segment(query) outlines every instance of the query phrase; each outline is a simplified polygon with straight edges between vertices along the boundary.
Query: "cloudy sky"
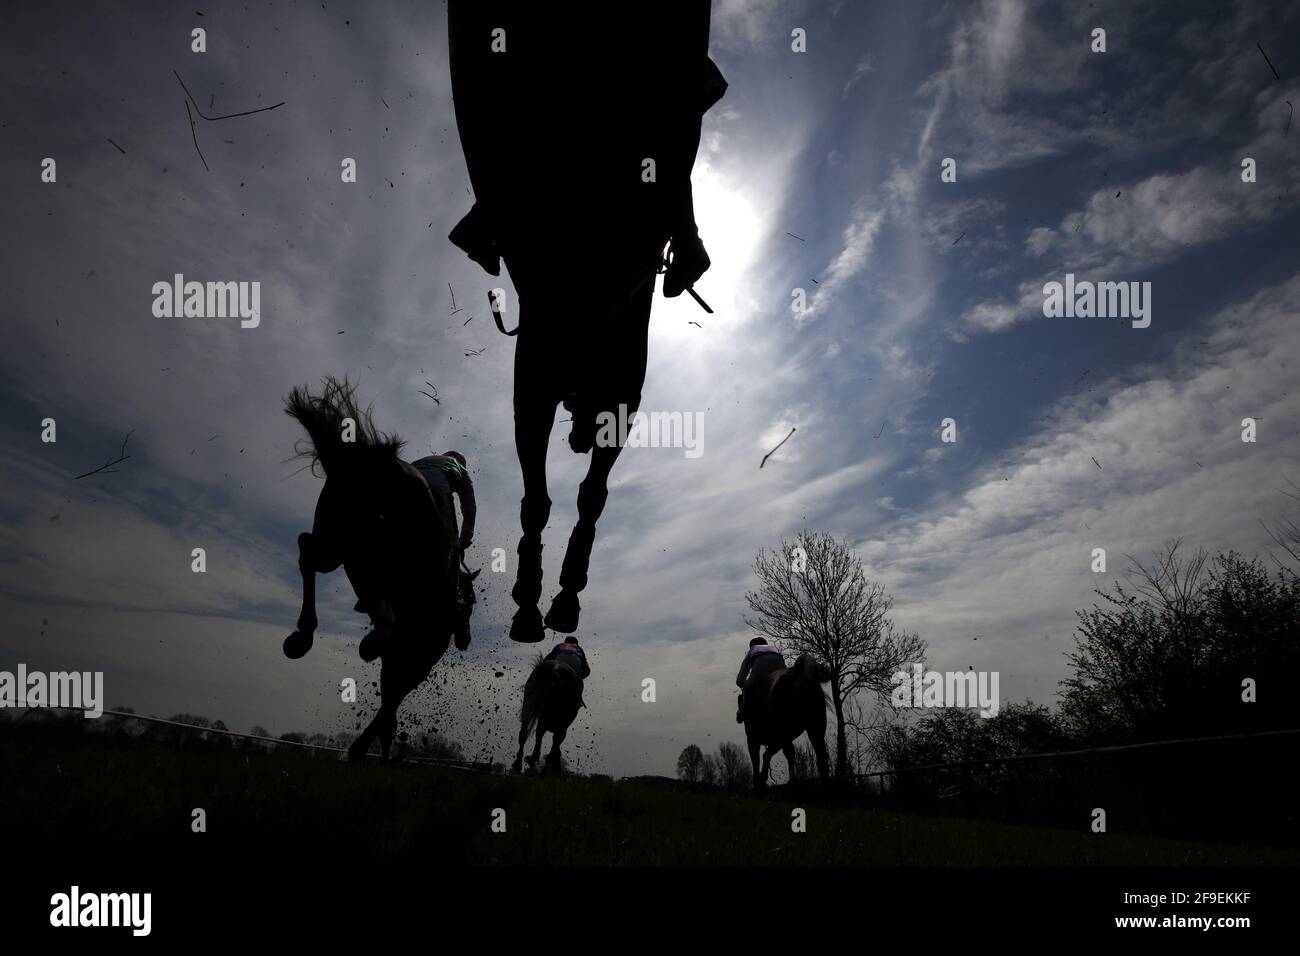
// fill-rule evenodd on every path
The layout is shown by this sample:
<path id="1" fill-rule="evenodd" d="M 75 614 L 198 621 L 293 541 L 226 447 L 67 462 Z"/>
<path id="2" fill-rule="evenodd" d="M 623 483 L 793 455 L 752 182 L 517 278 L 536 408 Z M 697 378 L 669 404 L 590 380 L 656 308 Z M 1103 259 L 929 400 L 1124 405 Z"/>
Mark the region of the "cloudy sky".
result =
<path id="1" fill-rule="evenodd" d="M 929 642 L 933 667 L 1000 671 L 1003 699 L 1053 700 L 1078 609 L 1127 562 L 1171 540 L 1259 554 L 1268 540 L 1261 525 L 1294 510 L 1283 475 L 1300 480 L 1295 362 L 1300 360 L 1300 171 L 1287 101 L 1300 101 L 1294 43 L 1300 10 L 1282 3 L 921 4 L 715 0 L 711 52 L 731 87 L 708 117 L 694 177 L 699 228 L 715 264 L 697 287 L 716 311 L 707 317 L 686 297 L 655 302 L 644 409 L 704 413 L 704 454 L 630 449 L 619 462 L 597 540 L 581 631 L 594 670 L 569 754 L 583 770 L 670 774 L 682 746 L 737 740 L 732 679 L 749 635 L 742 618 L 754 553 L 807 526 L 847 538 L 896 599 L 895 622 Z M 408 438 L 410 458 L 454 446 L 468 455 L 481 506 L 473 564 L 515 544 L 521 487 L 513 451 L 509 388 L 513 343 L 497 333 L 484 305 L 492 281 L 444 238 L 472 201 L 452 115 L 442 4 L 202 3 L 196 5 L 45 3 L 9 11 L 0 60 L 0 132 L 6 248 L 1 263 L 0 431 L 8 459 L 0 475 L 0 668 L 105 670 L 107 704 L 163 715 L 183 710 L 275 732 L 346 729 L 356 717 L 336 691 L 342 677 L 378 678 L 355 654 L 363 628 L 340 574 L 320 580 L 321 639 L 304 661 L 286 661 L 279 648 L 299 609 L 295 535 L 308 527 L 320 483 L 290 458 L 297 427 L 279 411 L 287 388 L 332 372 L 357 378 L 381 425 Z M 506 758 L 530 649 L 507 641 L 512 575 L 485 573 L 471 652 L 451 651 L 429 686 L 407 703 L 473 754 Z M 173 277 L 261 282 L 262 323 L 153 317 L 151 285 Z M 1043 317 L 1042 285 L 1070 272 L 1084 280 L 1151 282 L 1153 321 Z M 546 601 L 550 599 L 586 459 L 571 455 L 562 425 L 553 434 Z M 271 112 L 196 126 L 199 160 L 175 69 L 209 116 L 285 103 Z M 129 431 L 128 458 L 112 473 L 72 480 L 116 454 Z M 1094 547 L 1110 554 L 1110 575 L 1089 571 Z M 207 574 L 190 572 L 191 548 L 207 549 Z M 357 159 L 358 183 L 340 182 L 342 158 Z M 207 29 L 207 53 L 190 52 L 192 28 Z M 658 702 L 641 703 L 642 678 L 657 679 Z M 1242 418 L 1258 420 L 1258 442 L 1241 442 Z M 794 426 L 798 432 L 759 470 L 760 459 Z M 40 442 L 45 417 L 57 420 L 57 443 Z M 43 158 L 56 159 L 57 182 L 41 183 Z M 957 442 L 940 441 L 942 419 L 956 420 Z M 1091 52 L 1093 29 L 1106 30 L 1106 53 Z M 956 160 L 956 183 L 940 180 L 943 159 Z M 791 51 L 793 29 L 806 30 L 807 52 Z M 1256 160 L 1257 182 L 1241 182 L 1245 157 Z M 581 141 L 535 146 L 583 153 Z M 434 382 L 441 405 L 418 393 Z"/>

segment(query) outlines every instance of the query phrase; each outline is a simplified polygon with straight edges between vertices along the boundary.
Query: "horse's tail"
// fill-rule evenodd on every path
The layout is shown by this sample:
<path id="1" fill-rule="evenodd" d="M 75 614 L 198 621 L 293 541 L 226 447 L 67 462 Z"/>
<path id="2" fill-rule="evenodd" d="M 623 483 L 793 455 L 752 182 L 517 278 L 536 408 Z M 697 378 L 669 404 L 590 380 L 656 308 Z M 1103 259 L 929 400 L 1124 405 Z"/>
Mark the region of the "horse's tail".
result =
<path id="1" fill-rule="evenodd" d="M 404 443 L 396 434 L 380 432 L 374 425 L 371 408 L 360 409 L 355 398 L 356 387 L 345 376 L 342 381 L 327 375 L 322 380 L 322 393 L 314 396 L 308 386 L 294 386 L 286 399 L 285 411 L 302 425 L 308 435 L 308 441 L 294 446 L 298 456 L 310 458 L 313 469 L 318 462 L 326 474 L 335 467 L 348 446 L 391 449 L 395 456 Z M 344 441 L 344 430 L 350 422 L 352 433 L 349 441 Z"/>
<path id="2" fill-rule="evenodd" d="M 525 685 L 524 697 L 520 712 L 521 728 L 521 737 L 531 733 L 543 713 L 548 692 L 552 682 L 546 678 L 543 666 L 546 662 L 540 652 L 536 657 L 532 671 Z"/>

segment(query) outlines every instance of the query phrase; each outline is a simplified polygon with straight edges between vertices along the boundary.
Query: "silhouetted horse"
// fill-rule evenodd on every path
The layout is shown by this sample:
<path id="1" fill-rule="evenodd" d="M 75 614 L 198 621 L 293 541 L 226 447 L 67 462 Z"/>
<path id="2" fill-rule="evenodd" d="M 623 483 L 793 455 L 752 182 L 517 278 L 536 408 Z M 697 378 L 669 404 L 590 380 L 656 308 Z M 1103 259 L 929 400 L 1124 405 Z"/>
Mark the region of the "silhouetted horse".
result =
<path id="1" fill-rule="evenodd" d="M 382 656 L 380 683 L 381 705 L 375 717 L 348 751 L 353 759 L 364 756 L 377 735 L 386 760 L 397 728 L 397 711 L 403 699 L 423 681 L 449 645 L 454 611 L 450 575 L 454 573 L 454 536 L 420 472 L 399 457 L 403 443 L 397 436 L 377 432 L 368 409 L 357 408 L 354 385 L 326 376 L 320 396 L 296 386 L 286 400 L 286 412 L 303 426 L 310 439 L 298 452 L 322 467 L 327 478 L 317 501 L 312 531 L 299 536 L 299 564 L 303 580 L 303 603 L 296 630 L 284 641 L 284 653 L 298 659 L 311 649 L 317 624 L 315 608 L 315 574 L 332 572 L 342 565 L 358 597 L 356 609 L 370 614 L 373 627 L 361 642 L 361 656 L 368 661 Z"/>
<path id="2" fill-rule="evenodd" d="M 655 280 L 670 245 L 664 295 L 677 296 L 701 276 L 710 263 L 696 229 L 690 183 L 704 113 L 726 90 L 726 82 L 708 56 L 709 0 L 690 0 L 646 9 L 634 17 L 612 19 L 580 5 L 449 0 L 450 74 L 457 121 L 476 203 L 449 237 L 494 276 L 503 258 L 520 299 L 514 371 L 515 442 L 523 480 L 518 571 L 511 595 L 519 607 L 509 632 L 515 641 L 541 642 L 546 626 L 564 634 L 576 631 L 596 526 L 607 500 L 607 478 L 622 448 L 618 441 L 597 443 L 597 417 L 603 413 L 631 418 L 639 407 L 646 370 L 648 325 Z M 544 620 L 538 607 L 542 589 L 542 535 L 550 516 L 545 459 L 555 413 L 561 402 L 573 415 L 570 447 L 593 456 L 577 497 L 578 520 L 568 542 L 556 595 Z"/>
<path id="3" fill-rule="evenodd" d="M 520 718 L 519 749 L 513 765 L 514 772 L 519 773 L 525 760 L 530 768 L 535 768 L 541 750 L 544 732 L 552 733 L 552 746 L 545 760 L 544 770 L 557 772 L 561 770 L 560 749 L 569 728 L 582 705 L 583 680 L 574 670 L 554 660 L 546 661 L 539 656 L 526 683 Z M 533 753 L 525 759 L 524 750 L 529 733 L 535 727 L 536 735 Z"/>
<path id="4" fill-rule="evenodd" d="M 754 776 L 755 791 L 765 788 L 772 756 L 779 750 L 783 752 L 792 775 L 795 764 L 794 740 L 806 732 L 816 755 L 817 766 L 822 783 L 828 783 L 829 765 L 825 737 L 827 700 L 821 685 L 830 680 L 829 668 L 809 655 L 800 655 L 792 667 L 775 671 L 749 688 L 745 705 L 745 730 Z M 766 747 L 760 766 L 759 754 L 760 747 Z"/>

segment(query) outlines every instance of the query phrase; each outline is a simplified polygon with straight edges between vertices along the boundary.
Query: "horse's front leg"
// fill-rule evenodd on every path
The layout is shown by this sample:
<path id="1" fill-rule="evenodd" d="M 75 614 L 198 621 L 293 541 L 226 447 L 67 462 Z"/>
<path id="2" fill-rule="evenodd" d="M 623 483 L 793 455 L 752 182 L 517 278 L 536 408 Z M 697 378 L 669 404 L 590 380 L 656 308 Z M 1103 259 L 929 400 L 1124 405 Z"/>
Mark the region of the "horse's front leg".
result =
<path id="1" fill-rule="evenodd" d="M 317 569 L 314 540 L 311 533 L 302 533 L 298 537 L 299 553 L 298 563 L 303 583 L 303 600 L 296 628 L 309 635 L 313 634 L 318 625 L 315 604 L 315 577 Z"/>
<path id="2" fill-rule="evenodd" d="M 545 619 L 545 625 L 560 633 L 571 633 L 577 630 L 581 610 L 578 595 L 587 585 L 590 559 L 597 523 L 607 503 L 609 476 L 622 450 L 622 434 L 611 441 L 602 441 L 601 430 L 597 428 L 587 474 L 580 485 L 577 500 L 578 519 L 568 541 L 560 577 L 561 590 L 554 599 Z M 611 318 L 611 325 L 619 330 L 609 349 L 611 355 L 601 367 L 593 370 L 594 378 L 590 386 L 596 422 L 609 415 L 616 421 L 631 421 L 639 409 L 647 364 L 648 323 L 655 282 L 649 281 L 642 286 L 624 308 Z"/>
<path id="3" fill-rule="evenodd" d="M 330 557 L 320 545 L 320 539 L 311 533 L 304 532 L 298 537 L 299 553 L 299 564 L 303 585 L 303 599 L 295 631 L 285 639 L 283 650 L 288 658 L 297 659 L 305 655 L 312 647 L 318 622 L 315 606 L 315 576 L 317 572 L 327 573 L 336 569 L 339 562 L 331 562 Z"/>
<path id="4" fill-rule="evenodd" d="M 522 534 L 517 547 L 518 565 L 512 596 L 519 609 L 514 616 L 510 632 L 511 639 L 522 643 L 535 643 L 545 639 L 539 604 L 542 587 L 542 534 L 549 520 L 551 504 L 548 494 L 546 475 L 546 456 L 557 403 L 549 377 L 555 371 L 537 367 L 538 361 L 531 351 L 533 345 L 521 338 L 516 354 L 514 390 L 515 443 L 524 489 L 520 512 Z"/>
<path id="5" fill-rule="evenodd" d="M 592 458 L 586 476 L 580 485 L 577 501 L 578 519 L 568 540 L 560 576 L 561 590 L 553 600 L 545 619 L 545 625 L 560 633 L 572 633 L 577 630 L 581 610 L 578 594 L 587 587 L 590 558 L 594 543 L 596 524 L 604 510 L 608 495 L 608 478 L 622 449 L 620 445 L 604 446 L 598 445 L 591 450 Z"/>

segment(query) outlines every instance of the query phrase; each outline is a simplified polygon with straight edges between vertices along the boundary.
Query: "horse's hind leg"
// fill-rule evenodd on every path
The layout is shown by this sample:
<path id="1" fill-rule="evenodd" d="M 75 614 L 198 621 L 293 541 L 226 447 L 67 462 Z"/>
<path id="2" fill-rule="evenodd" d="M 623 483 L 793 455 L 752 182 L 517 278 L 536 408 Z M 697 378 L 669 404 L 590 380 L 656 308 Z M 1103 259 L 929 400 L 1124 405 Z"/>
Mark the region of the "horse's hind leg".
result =
<path id="1" fill-rule="evenodd" d="M 376 717 L 380 739 L 382 761 L 389 762 L 391 755 L 391 748 L 397 729 L 397 705 L 389 706 L 386 702 L 381 708 Z"/>
<path id="2" fill-rule="evenodd" d="M 810 731 L 808 734 L 815 752 L 819 776 L 824 787 L 829 783 L 829 758 L 825 738 L 825 730 L 824 725 L 819 731 Z"/>
<path id="3" fill-rule="evenodd" d="M 546 616 L 545 625 L 561 633 L 571 633 L 577 629 L 580 613 L 578 593 L 586 588 L 596 525 L 607 503 L 609 476 L 623 448 L 617 438 L 613 444 L 595 443 L 587 474 L 580 485 L 577 500 L 578 518 L 567 545 L 560 578 L 561 591 L 556 595 Z M 622 332 L 612 344 L 613 358 L 596 371 L 593 392 L 598 398 L 595 406 L 599 413 L 611 413 L 616 420 L 631 419 L 639 408 L 646 372 L 648 323 L 655 282 L 645 282 L 628 305 L 609 321 Z"/>
<path id="4" fill-rule="evenodd" d="M 392 743 L 397 727 L 397 707 L 400 702 L 392 704 L 382 703 L 378 711 L 365 729 L 349 748 L 348 755 L 350 760 L 356 761 L 364 758 L 377 736 L 380 741 L 382 760 L 387 761 L 390 756 Z"/>
<path id="5" fill-rule="evenodd" d="M 348 757 L 350 761 L 360 761 L 365 757 L 378 732 L 380 714 L 376 715 L 348 749 Z"/>
<path id="6" fill-rule="evenodd" d="M 796 750 L 793 742 L 784 745 L 782 751 L 787 763 L 787 771 L 790 783 L 794 783 L 796 779 Z"/>
<path id="7" fill-rule="evenodd" d="M 751 766 L 753 774 L 753 785 L 755 792 L 761 791 L 765 785 L 765 779 L 763 771 L 763 766 L 760 760 L 760 745 L 757 741 L 751 739 L 747 740 Z"/>
<path id="8" fill-rule="evenodd" d="M 615 445 L 606 447 L 598 446 L 592 449 L 592 459 L 586 476 L 580 485 L 577 500 L 578 519 L 568 540 L 559 581 L 562 589 L 553 600 L 545 619 L 545 625 L 560 633 L 572 633 L 577 629 L 580 612 L 580 603 L 577 595 L 587 586 L 590 557 L 594 542 L 596 524 L 604 509 L 608 496 L 608 478 L 621 451 L 621 446 Z"/>
<path id="9" fill-rule="evenodd" d="M 386 661 L 380 672 L 380 693 L 381 705 L 371 721 L 349 748 L 348 756 L 350 760 L 356 761 L 364 758 L 376 737 L 380 738 L 383 759 L 388 760 L 391 743 L 392 732 L 395 728 L 396 704 L 390 705 L 390 701 L 397 699 L 400 703 L 400 698 L 395 698 L 388 693 L 391 679 L 385 673 L 389 666 Z"/>
<path id="10" fill-rule="evenodd" d="M 562 773 L 561 746 L 567 734 L 566 730 L 557 730 L 552 732 L 552 746 L 546 758 L 544 772 Z"/>
<path id="11" fill-rule="evenodd" d="M 532 754 L 525 758 L 527 765 L 531 768 L 535 768 L 540 757 L 543 741 L 544 730 L 542 722 L 539 719 L 536 729 L 535 743 Z"/>
<path id="12" fill-rule="evenodd" d="M 521 722 L 518 737 L 518 751 L 512 766 L 513 773 L 521 773 L 524 755 L 524 750 L 535 716 L 532 703 L 528 697 L 528 689 L 526 688 L 524 705 L 521 711 Z"/>
<path id="13" fill-rule="evenodd" d="M 512 766 L 512 770 L 515 774 L 521 772 L 523 763 L 524 751 L 529 733 L 530 728 L 527 722 L 523 720 L 518 738 L 519 745 L 517 754 Z"/>

